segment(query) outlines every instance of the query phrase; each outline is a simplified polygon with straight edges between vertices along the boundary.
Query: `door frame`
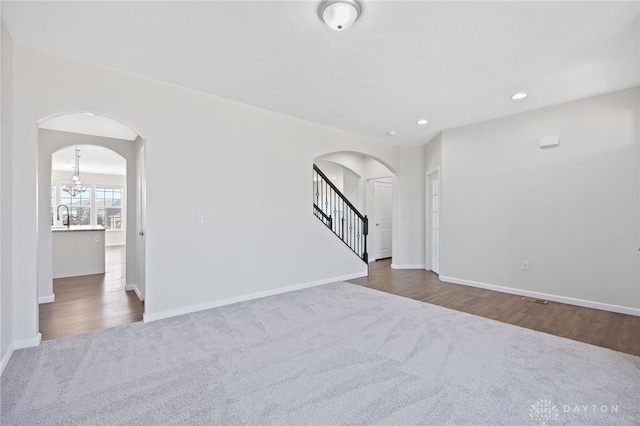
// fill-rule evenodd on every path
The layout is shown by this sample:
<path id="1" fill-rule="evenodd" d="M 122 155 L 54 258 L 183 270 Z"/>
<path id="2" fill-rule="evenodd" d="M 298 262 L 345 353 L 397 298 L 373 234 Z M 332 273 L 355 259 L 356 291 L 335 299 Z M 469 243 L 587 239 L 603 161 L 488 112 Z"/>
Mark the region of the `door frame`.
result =
<path id="1" fill-rule="evenodd" d="M 376 239 L 376 235 L 373 230 L 376 218 L 375 216 L 374 201 L 374 182 L 377 180 L 390 180 L 392 187 L 392 230 L 391 253 L 393 258 L 393 214 L 395 207 L 395 202 L 393 192 L 393 188 L 395 185 L 395 175 L 391 174 L 387 176 L 374 177 L 366 179 L 365 190 L 365 213 L 367 214 L 369 222 L 369 236 L 367 241 L 369 257 L 368 262 L 371 263 L 377 260 L 374 254 L 377 243 Z"/>
<path id="2" fill-rule="evenodd" d="M 148 298 L 148 290 L 146 284 L 146 211 L 147 207 L 146 202 L 146 189 L 147 185 L 146 174 L 146 143 L 144 139 L 141 146 L 136 148 L 137 152 L 136 177 L 137 192 L 136 207 L 137 218 L 135 226 L 136 244 L 137 274 L 136 278 L 137 284 L 135 290 L 140 300 L 144 300 Z M 143 314 L 143 321 L 146 314 L 146 310 Z"/>
<path id="3" fill-rule="evenodd" d="M 375 187 L 377 182 L 378 182 L 390 185 L 391 195 L 391 203 L 390 201 L 391 217 L 389 227 L 391 233 L 390 250 L 390 254 L 389 258 L 393 258 L 393 187 L 393 176 L 385 177 L 371 179 L 372 185 L 372 220 L 370 220 L 369 229 L 374 231 L 374 239 L 373 250 L 370 251 L 370 254 L 377 254 L 378 252 L 379 240 L 377 232 L 376 224 L 378 221 L 378 217 L 376 217 L 376 199 L 375 194 L 376 192 Z M 372 256 L 374 260 L 381 259 L 376 256 Z"/>
<path id="4" fill-rule="evenodd" d="M 36 297 L 35 322 L 37 329 L 39 329 L 39 304 L 55 302 L 55 295 L 52 291 L 50 295 L 40 295 L 40 280 L 50 282 L 52 290 L 52 258 L 50 212 L 51 158 L 53 152 L 76 143 L 61 143 L 49 144 L 40 139 L 39 129 L 41 124 L 52 118 L 84 111 L 69 111 L 48 116 L 39 120 L 35 123 L 36 131 L 36 195 L 38 199 L 36 215 L 37 220 L 36 227 L 36 268 L 38 268 L 37 278 L 34 284 Z M 132 198 L 137 190 L 137 185 L 133 185 L 137 171 L 135 148 L 129 153 L 121 148 L 126 144 L 135 144 L 140 140 L 146 147 L 146 138 L 134 128 L 118 118 L 105 114 L 97 113 L 131 128 L 137 134 L 137 138 L 131 142 L 123 140 L 113 144 L 103 143 L 96 140 L 90 142 L 89 145 L 101 146 L 118 154 L 126 159 L 126 188 L 123 194 L 126 198 L 126 245 L 130 248 L 135 246 L 137 234 L 133 219 L 137 216 L 137 211 L 131 214 L 136 204 Z M 135 255 L 125 257 L 127 282 L 133 276 L 137 275 L 139 257 Z M 125 281 L 125 291 L 131 290 L 130 285 Z M 76 137 L 82 137 L 81 133 Z M 142 259 L 143 263 L 147 259 Z"/>
<path id="5" fill-rule="evenodd" d="M 425 202 L 425 260 L 426 270 L 433 271 L 432 258 L 432 220 L 431 216 L 432 208 L 432 184 L 433 176 L 437 175 L 439 183 L 439 189 L 438 194 L 440 207 L 439 211 L 440 215 L 439 240 L 439 263 L 438 270 L 433 272 L 440 274 L 440 267 L 442 260 L 442 252 L 441 248 L 442 242 L 442 229 L 441 225 L 442 219 L 442 179 L 441 168 L 439 167 L 427 171 L 425 175 L 426 180 L 425 185 L 426 191 Z"/>

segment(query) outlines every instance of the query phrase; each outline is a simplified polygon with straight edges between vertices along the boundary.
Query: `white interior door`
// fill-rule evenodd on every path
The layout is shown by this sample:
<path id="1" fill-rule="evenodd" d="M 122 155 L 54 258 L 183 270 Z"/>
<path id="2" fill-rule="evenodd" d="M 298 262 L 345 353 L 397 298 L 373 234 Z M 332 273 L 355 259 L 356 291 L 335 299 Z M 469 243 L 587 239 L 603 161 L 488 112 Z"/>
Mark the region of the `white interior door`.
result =
<path id="1" fill-rule="evenodd" d="M 146 239 L 145 235 L 146 229 L 146 173 L 145 150 L 143 146 L 139 152 L 139 181 L 139 198 L 138 219 L 137 223 L 138 229 L 138 276 L 139 288 L 146 298 L 146 265 L 145 261 L 146 255 Z"/>
<path id="2" fill-rule="evenodd" d="M 374 180 L 373 200 L 374 206 L 374 222 L 375 242 L 374 259 L 380 259 L 392 257 L 392 185 L 389 181 Z"/>
<path id="3" fill-rule="evenodd" d="M 434 272 L 439 274 L 440 259 L 440 187 L 439 172 L 435 172 L 429 175 L 430 179 L 431 193 L 431 222 L 430 226 L 431 254 L 431 270 Z"/>

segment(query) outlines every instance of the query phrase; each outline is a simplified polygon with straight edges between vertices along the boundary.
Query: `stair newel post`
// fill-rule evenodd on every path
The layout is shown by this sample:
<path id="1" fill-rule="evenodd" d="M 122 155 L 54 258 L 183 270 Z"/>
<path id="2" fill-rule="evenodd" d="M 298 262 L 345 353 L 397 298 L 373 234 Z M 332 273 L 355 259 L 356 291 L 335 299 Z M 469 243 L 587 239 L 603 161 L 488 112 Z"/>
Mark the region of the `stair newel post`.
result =
<path id="1" fill-rule="evenodd" d="M 367 263 L 368 263 L 367 240 L 368 232 L 368 219 L 367 215 L 364 216 L 363 225 L 364 246 L 363 254 L 362 257 L 366 264 Z"/>

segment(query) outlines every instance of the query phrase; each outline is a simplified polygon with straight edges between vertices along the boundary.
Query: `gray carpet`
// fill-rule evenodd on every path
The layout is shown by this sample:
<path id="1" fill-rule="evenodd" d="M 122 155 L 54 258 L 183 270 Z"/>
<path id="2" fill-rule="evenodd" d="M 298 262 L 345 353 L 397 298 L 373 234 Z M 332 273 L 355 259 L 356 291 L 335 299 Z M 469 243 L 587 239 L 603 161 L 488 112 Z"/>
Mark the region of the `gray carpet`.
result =
<path id="1" fill-rule="evenodd" d="M 335 283 L 145 324 L 132 324 L 97 333 L 45 342 L 39 347 L 16 351 L 1 378 L 1 425 L 72 424 L 113 425 L 220 424 L 298 425 L 311 424 L 496 424 L 515 425 L 598 424 L 640 424 L 640 358 L 348 284 Z"/>

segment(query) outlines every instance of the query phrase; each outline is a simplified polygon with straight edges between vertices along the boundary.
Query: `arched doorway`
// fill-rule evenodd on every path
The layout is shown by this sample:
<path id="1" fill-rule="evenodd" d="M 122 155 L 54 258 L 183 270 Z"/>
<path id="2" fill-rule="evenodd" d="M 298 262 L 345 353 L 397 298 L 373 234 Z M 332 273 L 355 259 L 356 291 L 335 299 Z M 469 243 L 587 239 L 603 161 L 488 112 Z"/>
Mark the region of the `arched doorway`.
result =
<path id="1" fill-rule="evenodd" d="M 386 258 L 391 258 L 393 254 L 392 246 L 393 236 L 393 201 L 392 190 L 395 177 L 395 172 L 386 164 L 370 155 L 356 152 L 334 152 L 314 158 L 314 162 L 335 184 L 349 200 L 353 204 L 365 215 L 369 218 L 368 253 L 369 262 Z"/>
<path id="2" fill-rule="evenodd" d="M 53 333 L 43 327 L 43 316 L 39 322 L 43 339 L 98 330 L 128 322 L 142 320 L 144 292 L 144 283 L 139 280 L 144 267 L 144 257 L 139 256 L 144 240 L 138 239 L 138 231 L 144 219 L 140 214 L 140 201 L 145 191 L 141 185 L 140 150 L 144 148 L 144 139 L 129 127 L 116 120 L 93 113 L 72 113 L 53 117 L 39 123 L 38 136 L 38 293 L 41 315 L 46 314 L 51 320 L 51 311 L 65 317 L 64 330 Z M 74 266 L 74 249 L 70 248 L 61 253 L 56 252 L 54 237 L 77 235 L 88 232 L 78 230 L 82 227 L 107 227 L 102 233 L 105 253 L 105 273 L 76 275 L 67 271 L 65 277 L 60 277 L 54 266 L 57 258 L 63 257 L 67 266 Z M 72 181 L 76 146 L 80 149 L 80 177 L 87 190 L 73 196 L 62 189 Z M 57 280 L 66 280 L 64 292 L 76 284 L 75 291 L 78 300 L 70 301 L 68 293 L 56 295 L 54 288 Z M 69 323 L 73 317 L 71 311 L 64 315 L 65 309 L 73 309 L 76 313 L 84 311 L 87 316 L 78 320 L 84 326 L 78 327 Z M 69 213 L 71 231 L 65 230 L 67 209 Z M 96 304 L 90 301 L 91 297 L 102 302 Z M 52 209 L 64 203 L 68 207 Z M 106 312 L 118 313 L 107 317 Z M 121 306 L 113 305 L 117 300 Z"/>

